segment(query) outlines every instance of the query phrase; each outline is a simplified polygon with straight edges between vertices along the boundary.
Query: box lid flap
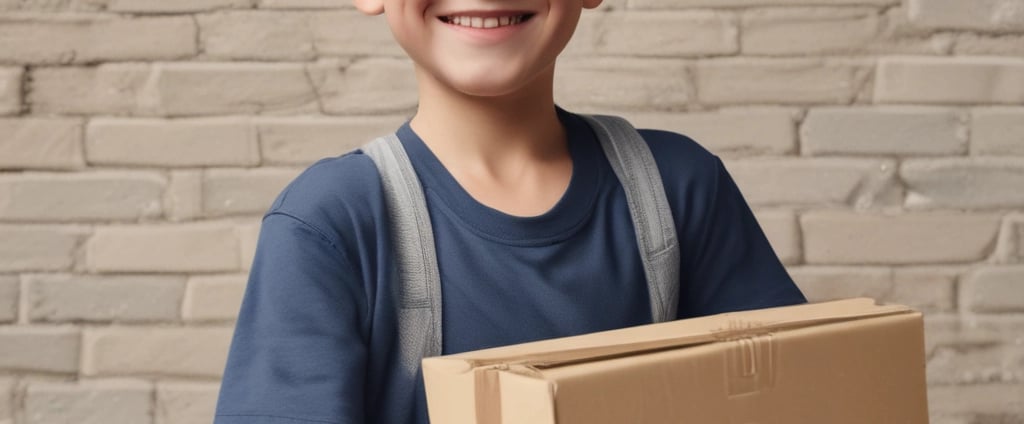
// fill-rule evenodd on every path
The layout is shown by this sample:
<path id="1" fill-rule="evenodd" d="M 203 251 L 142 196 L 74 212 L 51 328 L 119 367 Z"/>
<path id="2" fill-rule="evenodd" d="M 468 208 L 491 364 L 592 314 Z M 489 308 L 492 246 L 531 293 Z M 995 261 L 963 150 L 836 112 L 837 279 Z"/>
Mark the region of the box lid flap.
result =
<path id="1" fill-rule="evenodd" d="M 780 331 L 832 322 L 847 321 L 885 315 L 914 312 L 909 308 L 901 305 L 877 305 L 873 299 L 859 298 L 844 300 L 721 314 L 691 319 L 654 324 L 568 337 L 507 346 L 427 359 L 438 366 L 437 360 L 444 360 L 456 370 L 467 371 L 473 368 L 498 364 L 532 368 L 543 368 L 602 359 L 641 352 L 671 349 Z"/>

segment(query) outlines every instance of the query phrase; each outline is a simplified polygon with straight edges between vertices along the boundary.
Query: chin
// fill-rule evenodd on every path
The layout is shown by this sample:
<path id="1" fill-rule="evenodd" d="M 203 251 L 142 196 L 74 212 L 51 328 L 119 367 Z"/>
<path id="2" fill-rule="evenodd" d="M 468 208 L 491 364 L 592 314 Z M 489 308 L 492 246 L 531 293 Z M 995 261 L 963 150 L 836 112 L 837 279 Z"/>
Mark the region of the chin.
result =
<path id="1" fill-rule="evenodd" d="M 482 70 L 475 72 L 464 72 L 467 71 L 449 73 L 445 79 L 444 84 L 458 92 L 471 96 L 482 97 L 499 97 L 521 92 L 524 88 L 541 81 L 540 73 L 527 74 L 523 72 L 513 71 L 504 66 L 502 69 Z"/>

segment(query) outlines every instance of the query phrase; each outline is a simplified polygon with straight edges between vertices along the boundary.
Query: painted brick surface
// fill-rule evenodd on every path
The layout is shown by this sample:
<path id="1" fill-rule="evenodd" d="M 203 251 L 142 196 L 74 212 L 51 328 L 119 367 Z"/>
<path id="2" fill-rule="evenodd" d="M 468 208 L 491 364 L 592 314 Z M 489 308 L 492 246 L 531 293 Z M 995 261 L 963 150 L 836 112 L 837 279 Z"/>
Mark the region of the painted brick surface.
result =
<path id="1" fill-rule="evenodd" d="M 112 275 L 98 276 L 86 275 L 82 276 L 41 274 L 24 276 L 29 319 L 34 322 L 175 322 L 179 316 L 179 308 L 185 287 L 184 278 L 172 276 L 130 276 Z"/>
<path id="2" fill-rule="evenodd" d="M 83 173 L 75 175 L 63 173 L 31 173 L 0 175 L 0 220 L 11 221 L 97 221 L 136 220 L 160 215 L 162 211 L 161 199 L 166 183 L 161 174 L 150 172 L 105 172 Z"/>
<path id="3" fill-rule="evenodd" d="M 31 424 L 79 423 L 86 424 L 97 424 L 115 422 L 129 422 L 143 424 L 152 423 L 152 388 L 150 383 L 144 381 L 126 380 L 109 380 L 75 384 L 71 383 L 33 383 L 28 386 L 25 397 L 25 422 Z"/>
<path id="4" fill-rule="evenodd" d="M 17 325 L 0 327 L 0 344 L 6 347 L 0 351 L 0 372 L 8 373 L 13 372 L 76 373 L 79 369 L 80 344 L 81 334 L 77 328 L 63 326 L 58 327 L 42 326 L 23 326 Z"/>
<path id="5" fill-rule="evenodd" d="M 712 105 L 751 104 L 847 104 L 856 100 L 862 87 L 868 81 L 869 65 L 854 60 L 790 59 L 769 59 L 729 58 L 727 59 L 701 61 L 696 67 L 697 97 L 700 103 Z"/>
<path id="6" fill-rule="evenodd" d="M 823 211 L 804 214 L 801 221 L 808 263 L 825 264 L 886 264 L 963 263 L 981 261 L 989 256 L 999 229 L 999 217 L 994 215 L 963 215 L 946 212 L 929 214 L 913 214 L 891 215 Z"/>
<path id="7" fill-rule="evenodd" d="M 967 150 L 967 117 L 954 109 L 932 108 L 845 108 L 815 108 L 810 111 L 804 121 L 801 130 L 803 153 L 810 155 L 945 155 L 952 156 L 964 154 Z M 856 137 L 856 143 L 850 142 L 851 133 Z"/>
<path id="8" fill-rule="evenodd" d="M 86 330 L 83 335 L 82 374 L 88 376 L 144 375 L 207 378 L 220 376 L 223 370 L 229 345 L 232 328 L 218 327 L 186 328 L 143 328 L 133 327 Z"/>
<path id="9" fill-rule="evenodd" d="M 185 424 L 209 421 L 214 412 L 219 388 L 218 384 L 204 383 L 171 382 L 159 384 L 156 389 L 155 424 Z"/>
<path id="10" fill-rule="evenodd" d="M 182 308 L 182 316 L 185 320 L 198 322 L 207 321 L 230 321 L 236 319 L 239 311 L 247 280 L 246 275 L 218 275 L 214 276 L 199 276 L 189 279 Z"/>
<path id="11" fill-rule="evenodd" d="M 43 65 L 88 63 L 100 61 L 165 60 L 185 59 L 194 56 L 198 51 L 194 41 L 197 31 L 194 21 L 186 16 L 124 18 L 106 14 L 55 15 L 51 14 L 12 13 L 0 16 L 0 61 L 11 61 L 20 63 Z"/>
<path id="12" fill-rule="evenodd" d="M 980 156 L 1024 155 L 1024 108 L 982 108 L 972 111 L 970 128 L 972 140 L 971 153 Z"/>
<path id="13" fill-rule="evenodd" d="M 16 276 L 0 276 L 0 323 L 11 323 L 15 321 L 18 315 L 19 287 L 20 283 Z"/>
<path id="14" fill-rule="evenodd" d="M 99 272 L 205 272 L 236 271 L 238 266 L 238 239 L 233 227 L 222 224 L 199 223 L 188 225 L 169 225 L 117 226 L 98 228 L 86 245 L 86 260 L 89 269 Z"/>
<path id="15" fill-rule="evenodd" d="M 0 116 L 17 114 L 21 112 L 22 106 L 23 94 L 22 96 L 24 68 L 20 67 L 0 66 Z"/>
<path id="16" fill-rule="evenodd" d="M 725 164 L 749 204 L 760 206 L 810 205 L 867 208 L 892 204 L 900 199 L 900 188 L 895 179 L 895 163 L 889 160 L 836 158 L 810 160 L 790 158 L 776 159 L 759 158 L 729 161 Z"/>
<path id="17" fill-rule="evenodd" d="M 0 120 L 0 169 L 77 169 L 85 166 L 82 138 L 82 120 L 73 118 L 9 118 Z"/>
<path id="18" fill-rule="evenodd" d="M 311 163 L 346 153 L 397 128 L 414 114 L 418 102 L 413 64 L 393 39 L 383 16 L 365 17 L 347 0 L 0 0 L 0 424 L 60 423 L 159 424 L 210 423 L 220 377 L 257 243 L 262 215 L 284 185 Z M 863 295 L 924 311 L 931 422 L 939 424 L 1024 423 L 1024 107 L 1024 3 L 1020 0 L 605 0 L 597 10 L 587 10 L 557 67 L 555 101 L 569 111 L 623 115 L 637 127 L 683 133 L 723 160 L 784 266 L 812 302 Z"/>
<path id="19" fill-rule="evenodd" d="M 222 118 L 173 120 L 109 118 L 91 120 L 87 128 L 85 144 L 89 164 L 99 166 L 195 167 L 220 166 L 257 166 L 260 162 L 258 139 L 256 132 L 248 119 L 232 118 Z"/>
<path id="20" fill-rule="evenodd" d="M 766 156 L 775 156 L 795 153 L 797 149 L 797 140 L 795 128 L 796 110 L 781 108 L 741 108 L 739 109 L 726 109 L 718 112 L 690 113 L 653 112 L 649 113 L 622 113 L 636 128 L 650 128 L 671 131 L 686 135 L 716 154 L 727 157 Z"/>
<path id="21" fill-rule="evenodd" d="M 89 233 L 88 228 L 80 226 L 61 226 L 10 224 L 0 224 L 0 272 L 31 271 L 50 271 L 69 270 L 74 266 L 81 245 Z"/>
<path id="22" fill-rule="evenodd" d="M 1018 188 L 1024 186 L 1024 161 L 1020 158 L 986 158 L 954 159 L 944 158 L 931 161 L 915 160 L 905 161 L 901 169 L 901 175 L 907 186 L 908 190 L 906 203 L 909 208 L 934 208 L 938 207 L 967 209 L 986 208 L 1017 208 L 1024 207 L 1024 192 Z"/>

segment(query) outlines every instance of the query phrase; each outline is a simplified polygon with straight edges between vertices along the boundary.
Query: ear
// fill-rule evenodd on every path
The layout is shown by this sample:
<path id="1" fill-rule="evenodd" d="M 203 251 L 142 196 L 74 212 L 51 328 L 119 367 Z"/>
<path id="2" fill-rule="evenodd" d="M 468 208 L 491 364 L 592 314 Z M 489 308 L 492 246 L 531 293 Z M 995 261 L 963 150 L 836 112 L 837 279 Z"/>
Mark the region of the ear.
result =
<path id="1" fill-rule="evenodd" d="M 354 5 L 357 9 L 365 14 L 370 15 L 381 15 L 384 11 L 384 0 L 353 0 Z M 593 1 L 591 0 L 584 0 L 587 1 Z"/>
<path id="2" fill-rule="evenodd" d="M 587 9 L 592 9 L 598 7 L 602 2 L 602 0 L 583 0 L 582 3 L 583 3 L 583 7 Z M 360 0 L 355 0 L 358 1 Z"/>

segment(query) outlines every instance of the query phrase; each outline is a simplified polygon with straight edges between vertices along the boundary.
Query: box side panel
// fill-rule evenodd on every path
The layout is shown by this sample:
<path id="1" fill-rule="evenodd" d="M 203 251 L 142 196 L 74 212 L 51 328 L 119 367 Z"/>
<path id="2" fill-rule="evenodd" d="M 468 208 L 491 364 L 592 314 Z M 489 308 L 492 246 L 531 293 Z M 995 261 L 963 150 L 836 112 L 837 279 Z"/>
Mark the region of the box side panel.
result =
<path id="1" fill-rule="evenodd" d="M 928 423 L 924 362 L 923 326 L 920 314 L 903 314 L 818 326 L 688 348 L 544 370 L 545 376 L 556 383 L 556 415 L 558 424 L 617 424 L 627 422 L 654 424 L 702 423 L 761 424 L 817 423 L 854 424 L 892 422 L 919 424 Z"/>
<path id="2" fill-rule="evenodd" d="M 460 424 L 476 424 L 475 391 L 475 376 L 470 367 L 462 361 L 448 359 L 441 357 L 423 359 L 422 365 L 424 381 L 427 388 L 426 392 L 429 420 L 433 423 Z"/>
<path id="3" fill-rule="evenodd" d="M 553 385 L 548 381 L 509 372 L 501 372 L 500 377 L 501 391 L 500 395 L 501 403 L 501 424 L 555 424 L 554 399 Z"/>

